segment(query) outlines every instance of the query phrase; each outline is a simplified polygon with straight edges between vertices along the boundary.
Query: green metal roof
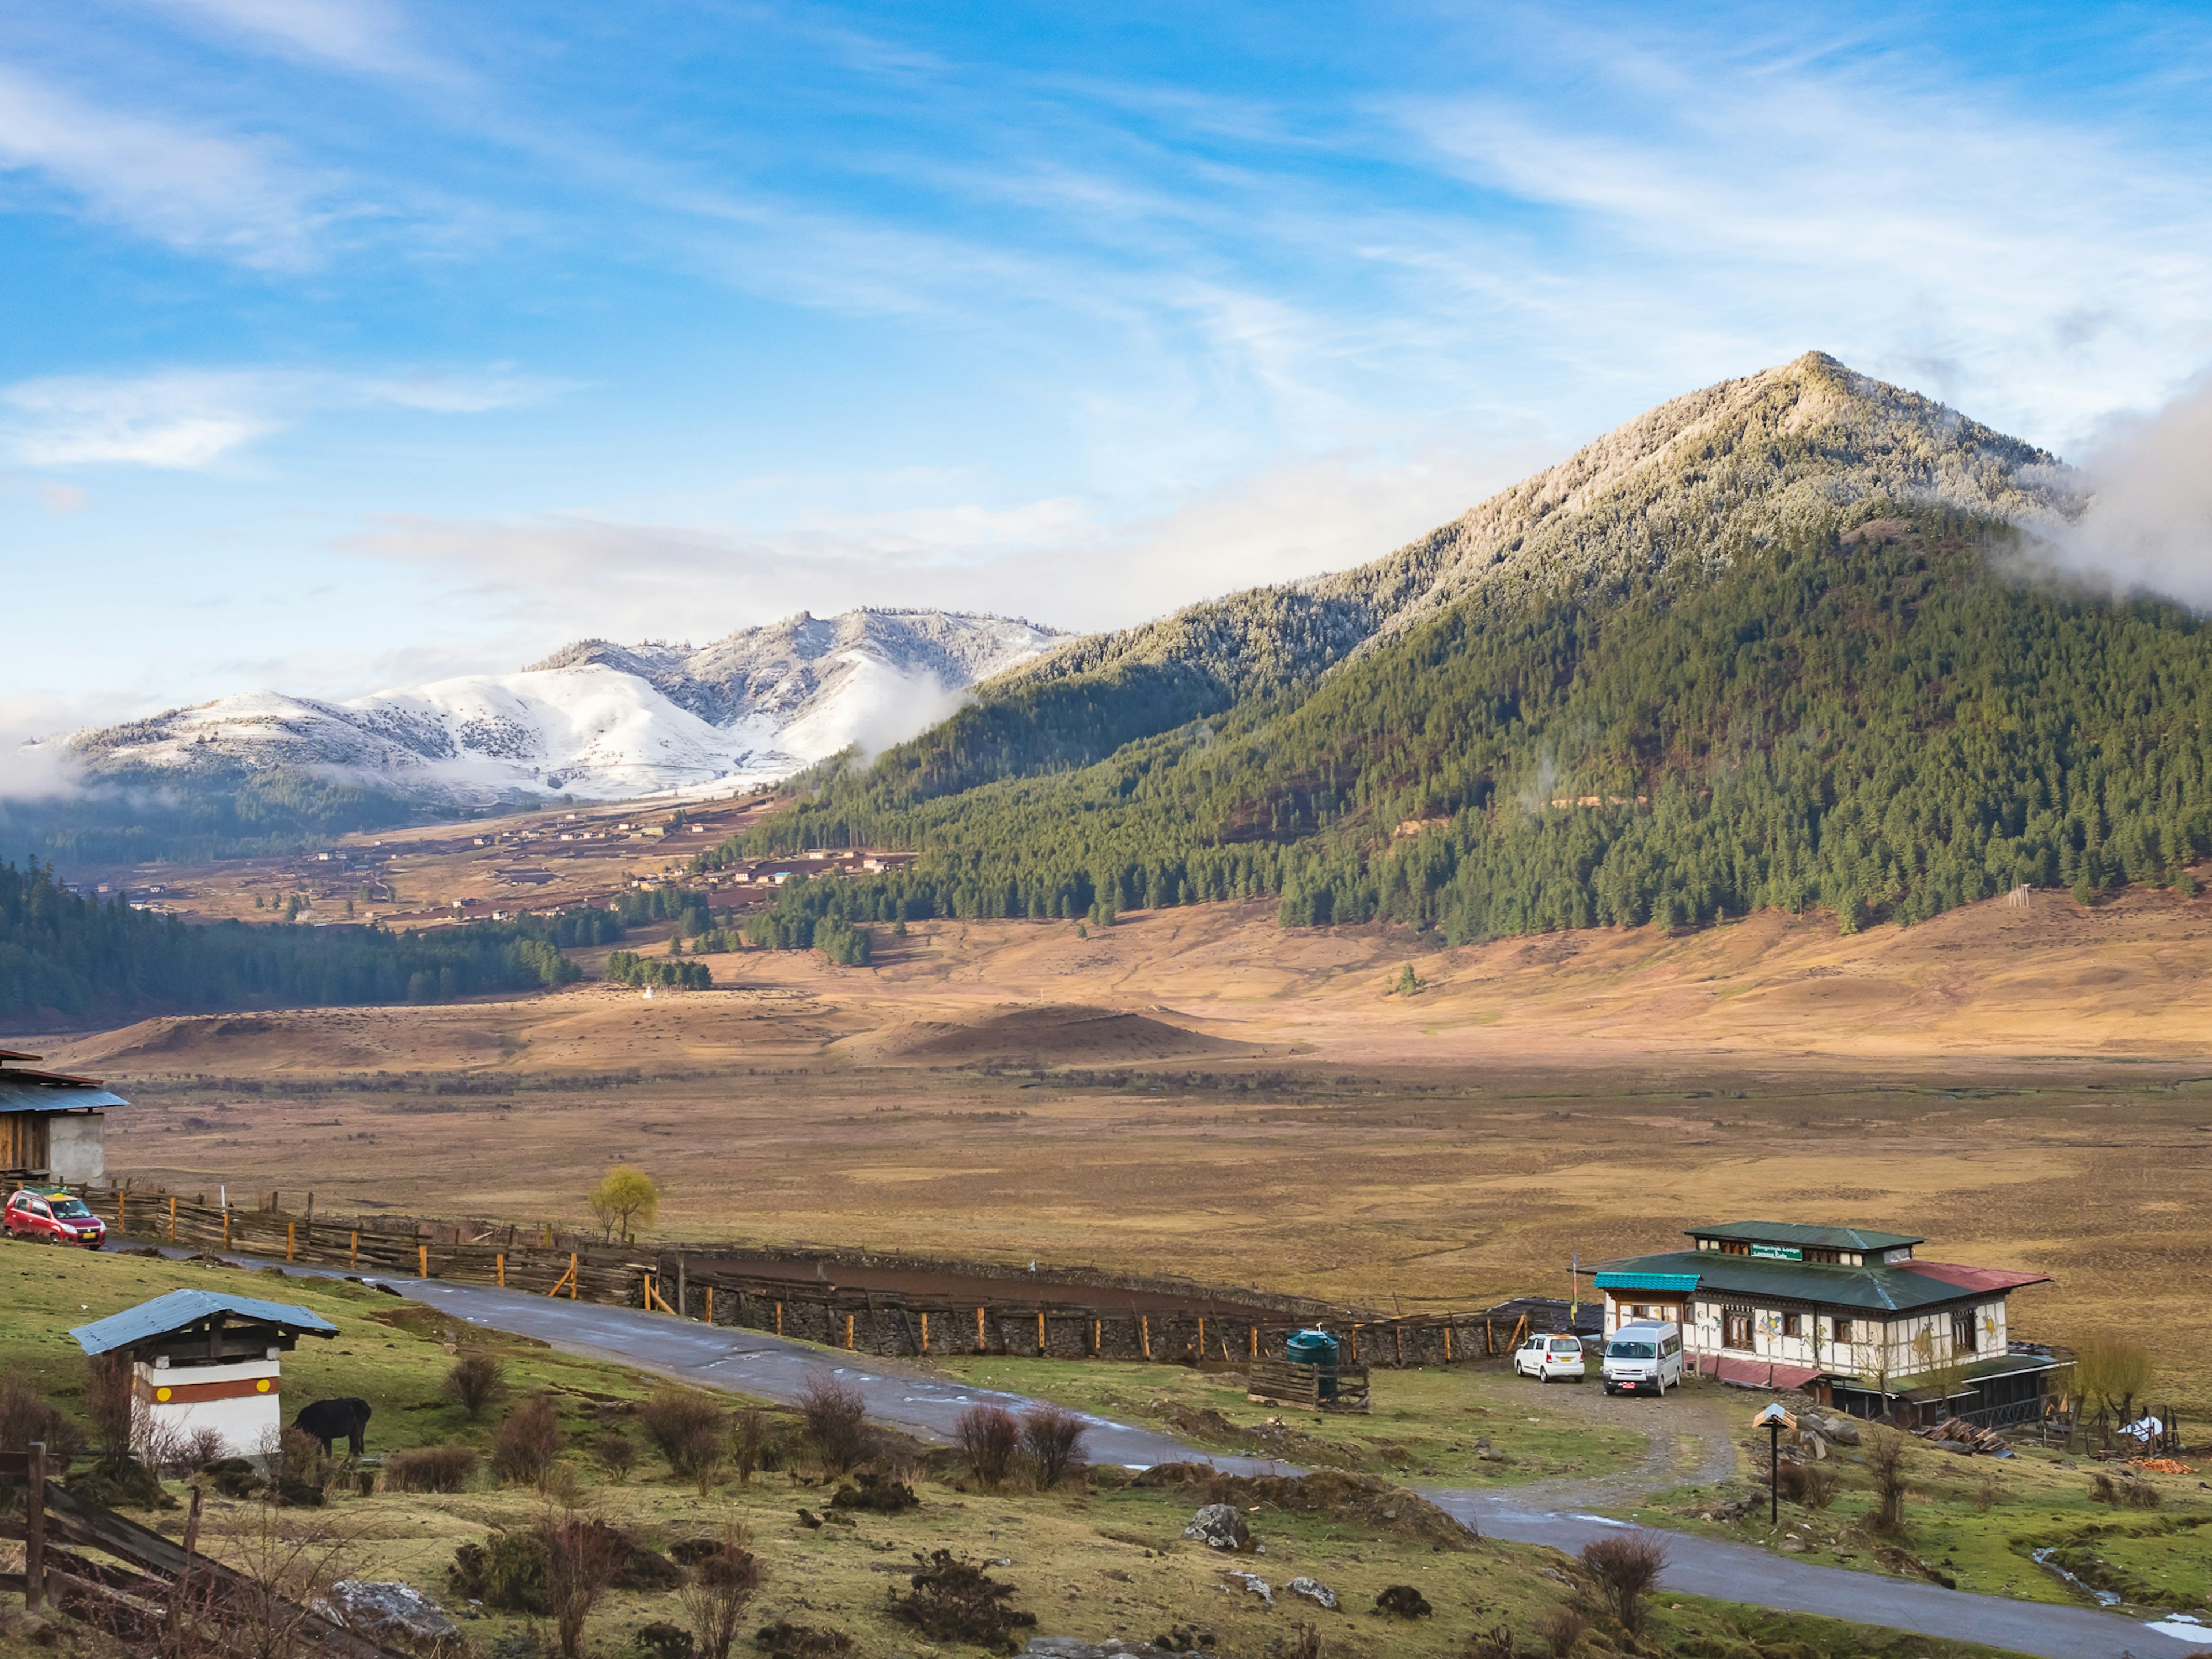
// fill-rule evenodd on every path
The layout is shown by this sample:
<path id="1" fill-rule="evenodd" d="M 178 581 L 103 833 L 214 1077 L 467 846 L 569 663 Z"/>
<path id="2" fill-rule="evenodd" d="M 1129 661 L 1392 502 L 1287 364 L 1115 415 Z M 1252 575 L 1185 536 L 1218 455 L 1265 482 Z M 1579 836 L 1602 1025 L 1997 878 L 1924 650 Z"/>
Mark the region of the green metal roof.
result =
<path id="1" fill-rule="evenodd" d="M 1689 1293 L 1698 1289 L 1700 1275 L 1693 1273 L 1652 1273 L 1601 1271 L 1595 1274 L 1594 1282 L 1600 1289 L 1625 1289 Z"/>
<path id="2" fill-rule="evenodd" d="M 1879 1251 L 1922 1243 L 1923 1238 L 1864 1230 L 1776 1222 L 1745 1221 L 1685 1230 L 1693 1238 L 1715 1238 L 1821 1248 L 1857 1252 Z"/>
<path id="3" fill-rule="evenodd" d="M 1598 1264 L 1595 1281 L 1603 1288 L 1613 1275 L 1626 1276 L 1636 1282 L 1626 1288 L 1646 1288 L 1645 1280 L 1662 1278 L 1686 1279 L 1699 1293 L 1763 1297 L 1887 1313 L 1979 1299 L 1984 1295 L 1903 1267 L 1800 1262 L 1692 1250 L 1668 1253 Z"/>

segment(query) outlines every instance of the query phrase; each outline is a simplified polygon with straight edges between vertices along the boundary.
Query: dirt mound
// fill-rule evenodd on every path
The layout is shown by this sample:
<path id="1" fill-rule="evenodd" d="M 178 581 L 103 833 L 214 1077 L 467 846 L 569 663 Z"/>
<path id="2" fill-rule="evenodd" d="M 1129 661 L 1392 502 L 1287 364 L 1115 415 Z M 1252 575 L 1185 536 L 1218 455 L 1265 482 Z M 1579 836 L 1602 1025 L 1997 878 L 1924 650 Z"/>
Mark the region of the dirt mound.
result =
<path id="1" fill-rule="evenodd" d="M 1262 1504 L 1293 1516 L 1316 1515 L 1328 1520 L 1423 1540 L 1443 1550 L 1466 1549 L 1478 1540 L 1475 1531 L 1426 1499 L 1379 1476 L 1326 1468 L 1304 1476 L 1233 1476 L 1205 1464 L 1186 1462 L 1156 1465 L 1137 1475 L 1130 1485 L 1139 1488 L 1182 1492 L 1198 1502 L 1233 1504 L 1243 1510 Z"/>
<path id="2" fill-rule="evenodd" d="M 1141 1014 L 1080 1005 L 1047 1004 L 1001 1009 L 969 1022 L 917 1022 L 888 1029 L 852 1046 L 878 1061 L 962 1065 L 995 1064 L 1037 1066 L 1110 1065 L 1209 1056 L 1220 1057 L 1260 1052 L 1255 1045 L 1216 1038 Z"/>
<path id="3" fill-rule="evenodd" d="M 152 1018 L 72 1045 L 69 1052 L 72 1061 L 110 1063 L 137 1058 L 172 1058 L 229 1040 L 265 1035 L 277 1029 L 279 1022 L 255 1014 Z"/>

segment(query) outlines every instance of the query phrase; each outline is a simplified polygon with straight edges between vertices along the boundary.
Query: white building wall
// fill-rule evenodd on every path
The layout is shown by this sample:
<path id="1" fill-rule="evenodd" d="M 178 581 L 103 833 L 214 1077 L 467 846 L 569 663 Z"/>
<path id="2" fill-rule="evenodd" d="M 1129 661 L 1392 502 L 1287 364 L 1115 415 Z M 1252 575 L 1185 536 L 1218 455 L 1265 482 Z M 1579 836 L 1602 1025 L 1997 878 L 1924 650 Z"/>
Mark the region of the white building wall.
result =
<path id="1" fill-rule="evenodd" d="M 90 1183 L 104 1176 L 105 1114 L 97 1111 L 83 1113 L 57 1113 L 47 1115 L 49 1171 L 53 1181 L 75 1184 Z"/>
<path id="2" fill-rule="evenodd" d="M 274 1452 L 283 1427 L 279 1366 L 274 1357 L 212 1365 L 160 1367 L 143 1360 L 135 1364 L 134 1449 L 141 1457 L 190 1439 L 209 1428 L 222 1436 L 221 1456 L 260 1459 Z M 244 1385 L 253 1389 L 210 1401 L 181 1397 L 193 1389 L 208 1385 Z"/>

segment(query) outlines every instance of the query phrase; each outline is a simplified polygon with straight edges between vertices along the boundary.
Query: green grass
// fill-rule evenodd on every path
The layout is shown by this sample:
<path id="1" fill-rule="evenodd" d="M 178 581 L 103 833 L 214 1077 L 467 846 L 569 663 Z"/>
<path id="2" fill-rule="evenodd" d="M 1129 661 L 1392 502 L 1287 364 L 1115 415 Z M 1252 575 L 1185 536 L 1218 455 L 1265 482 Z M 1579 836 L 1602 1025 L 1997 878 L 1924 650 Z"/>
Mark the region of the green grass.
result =
<path id="1" fill-rule="evenodd" d="M 943 1358 L 938 1368 L 973 1384 L 1016 1391 L 1176 1435 L 1203 1450 L 1275 1458 L 1304 1466 L 1341 1468 L 1420 1482 L 1471 1486 L 1495 1486 L 1550 1476 L 1601 1475 L 1633 1466 L 1646 1453 L 1647 1437 L 1632 1429 L 1593 1424 L 1554 1407 L 1547 1390 L 1497 1369 L 1468 1367 L 1371 1372 L 1372 1410 L 1367 1415 L 1318 1413 L 1249 1401 L 1241 1374 L 1176 1367 L 980 1356 Z"/>
<path id="2" fill-rule="evenodd" d="M 1844 1483 L 1828 1510 L 1818 1510 L 1784 1502 L 1780 1528 L 1769 1527 L 1762 1482 L 1757 1511 L 1741 1521 L 1705 1522 L 1717 1498 L 1713 1489 L 1681 1488 L 1656 1493 L 1630 1514 L 1648 1522 L 1789 1550 L 1804 1559 L 1864 1569 L 1883 1567 L 1885 1553 L 1896 1547 L 1952 1578 L 1960 1590 L 2056 1602 L 2087 1603 L 2092 1598 L 2033 1560 L 2032 1551 L 2046 1547 L 2091 1551 L 2112 1571 L 2108 1586 L 2136 1605 L 2212 1613 L 2212 1498 L 2196 1476 L 2149 1475 L 2165 1501 L 2157 1510 L 2117 1510 L 2090 1498 L 2094 1462 L 2024 1446 L 2012 1458 L 1965 1457 L 1923 1449 L 1913 1452 L 1905 1538 L 1891 1540 L 1874 1530 L 1875 1502 L 1858 1453 L 1837 1449 Z"/>

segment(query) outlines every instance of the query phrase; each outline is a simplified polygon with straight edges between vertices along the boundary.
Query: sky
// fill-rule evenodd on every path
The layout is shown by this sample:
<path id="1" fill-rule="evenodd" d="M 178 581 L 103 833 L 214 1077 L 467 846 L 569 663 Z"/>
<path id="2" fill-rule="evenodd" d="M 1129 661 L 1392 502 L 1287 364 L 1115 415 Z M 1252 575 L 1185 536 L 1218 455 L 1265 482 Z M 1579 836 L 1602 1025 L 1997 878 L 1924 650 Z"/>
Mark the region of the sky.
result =
<path id="1" fill-rule="evenodd" d="M 430 4 L 404 0 L 0 0 L 0 554 L 15 623 L 0 664 L 0 732 L 46 732 L 264 686 L 324 697 L 524 664 L 576 637 L 706 639 L 791 613 L 878 604 L 993 611 L 1078 630 L 1127 623 L 1212 594 L 1371 559 L 1663 398 L 1820 349 L 2070 457 L 2148 423 L 2188 467 L 2212 430 L 2212 15 L 2202 5 L 1686 8 L 675 3 Z"/>

